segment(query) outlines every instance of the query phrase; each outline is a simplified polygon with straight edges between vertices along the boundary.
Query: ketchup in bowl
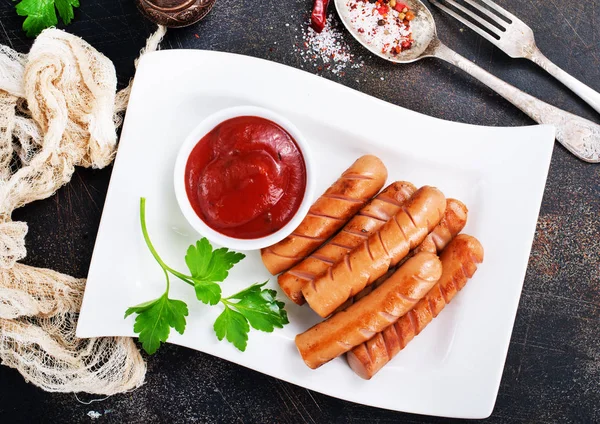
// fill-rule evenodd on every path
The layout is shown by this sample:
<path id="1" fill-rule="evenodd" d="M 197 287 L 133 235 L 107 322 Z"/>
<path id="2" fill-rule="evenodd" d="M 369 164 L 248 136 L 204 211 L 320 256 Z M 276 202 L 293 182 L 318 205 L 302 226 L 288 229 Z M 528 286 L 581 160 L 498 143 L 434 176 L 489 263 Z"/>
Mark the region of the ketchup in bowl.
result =
<path id="1" fill-rule="evenodd" d="M 307 185 L 306 165 L 300 149 L 290 134 L 277 124 L 267 119 L 255 116 L 240 116 L 222 122 L 202 138 L 191 151 L 185 169 L 185 189 L 192 208 L 204 223 L 216 231 L 230 237 L 242 239 L 260 238 L 276 232 L 288 223 L 297 212 L 302 202 Z"/>

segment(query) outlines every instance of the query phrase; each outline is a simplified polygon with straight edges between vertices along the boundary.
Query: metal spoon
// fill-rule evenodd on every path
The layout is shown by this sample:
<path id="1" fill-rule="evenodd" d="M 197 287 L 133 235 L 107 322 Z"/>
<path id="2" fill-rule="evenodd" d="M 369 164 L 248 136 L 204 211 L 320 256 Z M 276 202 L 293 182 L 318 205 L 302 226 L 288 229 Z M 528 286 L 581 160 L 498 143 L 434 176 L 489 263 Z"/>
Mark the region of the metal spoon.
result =
<path id="1" fill-rule="evenodd" d="M 414 42 L 411 48 L 396 55 L 388 54 L 366 43 L 359 32 L 352 25 L 349 15 L 349 5 L 357 0 L 335 0 L 335 6 L 342 21 L 348 30 L 358 42 L 374 54 L 386 60 L 396 63 L 410 63 L 428 57 L 435 57 L 457 66 L 489 87 L 517 107 L 535 121 L 541 124 L 548 124 L 556 126 L 556 139 L 568 150 L 583 161 L 594 163 L 600 163 L 600 126 L 590 121 L 560 109 L 544 102 L 524 92 L 496 77 L 444 45 L 438 38 L 434 19 L 427 7 L 420 0 L 404 0 L 415 14 L 415 18 L 411 22 L 411 28 Z"/>

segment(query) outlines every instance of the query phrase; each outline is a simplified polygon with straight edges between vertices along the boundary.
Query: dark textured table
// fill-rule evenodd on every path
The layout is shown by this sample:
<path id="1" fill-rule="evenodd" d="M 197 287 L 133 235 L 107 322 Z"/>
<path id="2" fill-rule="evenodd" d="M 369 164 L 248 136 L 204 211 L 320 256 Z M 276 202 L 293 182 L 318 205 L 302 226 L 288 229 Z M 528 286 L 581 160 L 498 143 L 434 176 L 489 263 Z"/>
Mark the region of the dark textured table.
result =
<path id="1" fill-rule="evenodd" d="M 556 144 L 525 283 L 495 410 L 488 422 L 600 422 L 600 166 L 582 163 Z M 100 422 L 341 422 L 439 422 L 443 419 L 397 413 L 348 403 L 280 381 L 205 354 L 167 344 L 148 360 L 147 384 L 136 391 L 90 404 L 79 403 L 73 394 L 48 394 L 25 382 L 15 370 L 0 366 L 0 422 L 89 422 L 88 411 L 98 411 Z M 348 70 L 343 76 L 321 71 L 322 76 L 409 109 L 448 120 L 495 126 L 532 125 L 531 121 L 517 109 L 462 72 L 436 60 L 425 60 L 412 65 L 395 66 L 368 56 L 347 36 L 353 51 L 364 56 L 365 66 Z M 14 213 L 14 219 L 29 222 L 27 263 L 83 277 L 87 273 L 110 174 L 112 170 L 77 170 L 71 183 L 49 199 L 26 206 Z M 193 27 L 169 31 L 162 48 L 214 49 L 260 57 L 298 67 L 304 64 L 293 47 L 295 35 L 303 23 L 313 0 L 269 1 L 240 0 L 232 2 L 218 1 L 208 18 Z M 498 0 L 532 26 L 543 51 L 561 67 L 600 91 L 600 0 L 569 2 L 554 0 Z M 134 74 L 133 61 L 154 26 L 142 19 L 131 0 L 84 0 L 68 30 L 84 38 L 113 61 L 122 87 Z M 546 101 L 600 123 L 600 117 L 590 107 L 534 65 L 524 60 L 513 60 L 459 24 L 435 12 L 441 38 L 453 48 L 505 80 Z M 25 53 L 31 44 L 20 28 L 23 20 L 15 14 L 12 0 L 0 0 L 0 42 Z M 94 397 L 79 395 L 80 400 L 89 401 Z"/>

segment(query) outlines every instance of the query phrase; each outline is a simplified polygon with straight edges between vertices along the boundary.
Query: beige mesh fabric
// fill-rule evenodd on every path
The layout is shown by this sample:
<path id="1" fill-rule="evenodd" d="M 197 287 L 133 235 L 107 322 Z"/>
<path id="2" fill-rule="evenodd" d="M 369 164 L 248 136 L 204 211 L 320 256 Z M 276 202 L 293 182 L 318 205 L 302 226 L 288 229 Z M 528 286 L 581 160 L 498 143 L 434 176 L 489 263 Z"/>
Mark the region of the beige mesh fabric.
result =
<path id="1" fill-rule="evenodd" d="M 50 270 L 31 267 L 17 262 L 26 256 L 25 239 L 27 223 L 10 221 L 13 210 L 33 201 L 49 197 L 62 186 L 70 181 L 75 166 L 102 168 L 112 162 L 117 142 L 116 129 L 122 122 L 121 112 L 125 110 L 129 95 L 129 87 L 116 94 L 116 75 L 112 62 L 81 39 L 57 29 L 47 29 L 37 37 L 28 55 L 22 55 L 5 46 L 0 46 L 0 359 L 3 364 L 17 369 L 28 381 L 48 391 L 65 392 L 84 392 L 109 395 L 138 387 L 143 383 L 146 367 L 132 339 L 119 337 L 90 339 L 75 338 L 76 323 L 85 285 L 85 279 L 78 279 Z M 167 29 L 161 27 L 148 39 L 145 51 L 156 50 Z"/>

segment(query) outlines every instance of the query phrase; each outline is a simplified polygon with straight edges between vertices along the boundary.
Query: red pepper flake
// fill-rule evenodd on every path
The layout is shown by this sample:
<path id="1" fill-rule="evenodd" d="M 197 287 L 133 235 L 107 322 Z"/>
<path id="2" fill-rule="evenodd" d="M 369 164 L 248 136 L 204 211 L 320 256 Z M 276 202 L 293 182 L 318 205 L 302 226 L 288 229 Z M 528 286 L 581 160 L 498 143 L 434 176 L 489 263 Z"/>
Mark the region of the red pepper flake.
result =
<path id="1" fill-rule="evenodd" d="M 401 46 L 403 50 L 408 49 L 412 46 L 413 40 L 406 40 L 401 43 Z"/>
<path id="2" fill-rule="evenodd" d="M 401 2 L 397 1 L 395 7 L 394 5 L 394 9 L 400 13 L 406 8 L 407 9 L 409 9 L 407 5 Z"/>
<path id="3" fill-rule="evenodd" d="M 194 34 L 195 38 L 199 39 L 200 38 L 198 34 Z"/>
<path id="4" fill-rule="evenodd" d="M 388 13 L 389 11 L 389 7 L 386 5 L 381 5 L 381 6 L 377 8 L 377 10 L 380 15 L 384 15 Z"/>

